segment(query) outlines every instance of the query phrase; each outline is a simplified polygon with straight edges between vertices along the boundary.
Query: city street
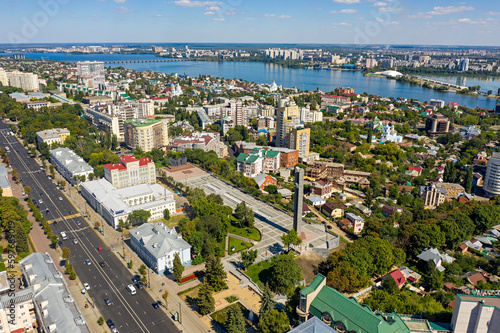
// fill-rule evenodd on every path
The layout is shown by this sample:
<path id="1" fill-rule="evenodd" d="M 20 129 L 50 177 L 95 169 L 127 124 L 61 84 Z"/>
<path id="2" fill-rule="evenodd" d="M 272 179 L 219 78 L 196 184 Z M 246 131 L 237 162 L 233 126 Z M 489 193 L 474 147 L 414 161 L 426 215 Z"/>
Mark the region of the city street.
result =
<path id="1" fill-rule="evenodd" d="M 30 200 L 35 200 L 41 213 L 50 221 L 56 221 L 51 224 L 52 231 L 59 236 L 63 230 L 68 236 L 67 240 L 62 241 L 60 236 L 61 245 L 70 248 L 71 252 L 70 260 L 81 282 L 86 282 L 91 286 L 86 294 L 87 300 L 96 305 L 106 320 L 111 318 L 120 332 L 180 332 L 171 320 L 167 317 L 164 312 L 153 308 L 152 303 L 157 300 L 150 297 L 146 290 L 138 290 L 136 295 L 129 294 L 126 290 L 126 286 L 131 283 L 132 275 L 118 258 L 89 225 L 47 175 L 19 142 L 11 133 L 8 125 L 0 123 L 0 146 L 9 148 L 8 156 L 13 168 L 16 168 L 22 185 L 31 187 Z M 108 306 L 105 302 L 105 298 L 109 298 L 112 304 Z M 101 261 L 105 261 L 105 268 L 99 265 Z M 85 263 L 86 259 L 90 259 L 90 266 Z M 59 262 L 59 258 L 53 258 L 55 262 Z M 101 252 L 96 248 L 102 247 Z M 79 304 L 80 308 L 85 305 Z"/>

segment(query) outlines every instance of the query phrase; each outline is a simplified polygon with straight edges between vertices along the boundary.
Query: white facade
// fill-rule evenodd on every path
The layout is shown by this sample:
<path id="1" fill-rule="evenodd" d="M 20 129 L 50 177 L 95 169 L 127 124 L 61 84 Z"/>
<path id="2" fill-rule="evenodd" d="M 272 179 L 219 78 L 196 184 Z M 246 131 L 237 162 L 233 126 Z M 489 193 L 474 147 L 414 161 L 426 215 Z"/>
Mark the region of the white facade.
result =
<path id="1" fill-rule="evenodd" d="M 8 85 L 14 87 L 20 88 L 26 91 L 39 91 L 39 84 L 38 75 L 31 73 L 27 73 L 16 71 L 6 73 L 8 80 Z"/>
<path id="2" fill-rule="evenodd" d="M 132 156 L 122 156 L 119 163 L 115 164 L 108 164 L 104 165 L 104 169 L 105 179 L 117 188 L 121 188 L 139 184 L 156 184 L 156 171 L 154 162 L 150 158 L 146 157 L 138 159 Z"/>
<path id="3" fill-rule="evenodd" d="M 9 84 L 7 74 L 3 68 L 0 68 L 0 82 L 2 85 L 3 86 L 8 86 Z"/>
<path id="4" fill-rule="evenodd" d="M 0 297 L 0 332 L 16 332 L 19 330 L 20 332 L 33 333 L 37 332 L 36 326 L 37 324 L 35 309 L 33 301 L 34 295 L 32 286 L 16 292 L 14 294 L 9 296 L 9 293 L 5 294 Z M 16 314 L 14 319 L 10 317 L 11 313 Z"/>
<path id="5" fill-rule="evenodd" d="M 157 220 L 163 218 L 163 213 L 165 209 L 169 209 L 170 215 L 176 214 L 176 205 L 171 192 L 159 184 L 143 184 L 126 187 L 118 189 L 105 179 L 96 180 L 82 183 L 81 188 L 81 193 L 93 209 L 98 213 L 112 226 L 116 229 L 119 225 L 120 220 L 126 221 L 129 214 L 136 210 L 145 210 L 151 213 L 150 221 Z"/>
<path id="6" fill-rule="evenodd" d="M 484 190 L 488 193 L 492 195 L 500 195 L 500 153 L 493 153 L 488 161 L 486 174 L 484 182 Z"/>
<path id="7" fill-rule="evenodd" d="M 116 135 L 118 141 L 124 141 L 123 126 L 123 121 L 120 116 L 107 114 L 90 108 L 85 108 L 86 119 L 100 130 L 106 132 L 110 131 L 108 132 L 112 135 Z"/>
<path id="8" fill-rule="evenodd" d="M 154 116 L 154 102 L 151 100 L 143 100 L 139 102 L 138 107 L 138 118 L 149 118 Z"/>
<path id="9" fill-rule="evenodd" d="M 105 79 L 105 70 L 103 62 L 95 61 L 87 61 L 83 62 L 78 62 L 77 67 L 78 83 L 87 87 L 94 88 L 98 89 L 100 86 L 104 86 L 106 82 Z"/>
<path id="10" fill-rule="evenodd" d="M 59 173 L 69 182 L 73 184 L 79 183 L 80 181 L 75 181 L 73 177 L 85 177 L 85 180 L 89 179 L 89 175 L 95 171 L 90 165 L 85 162 L 83 158 L 78 155 L 68 148 L 64 147 L 60 147 L 52 150 L 50 150 L 50 155 L 51 163 L 54 164 Z"/>
<path id="11" fill-rule="evenodd" d="M 131 247 L 139 256 L 142 260 L 158 274 L 162 274 L 167 271 L 172 271 L 175 254 L 178 254 L 183 266 L 187 266 L 191 264 L 191 246 L 178 235 L 175 229 L 168 228 L 163 222 L 155 222 L 157 223 L 144 224 L 130 232 Z"/>
<path id="12" fill-rule="evenodd" d="M 38 144 L 42 143 L 46 143 L 49 146 L 54 143 L 60 143 L 62 144 L 69 135 L 70 137 L 70 131 L 65 128 L 58 128 L 54 129 L 46 130 L 36 132 L 37 140 Z"/>

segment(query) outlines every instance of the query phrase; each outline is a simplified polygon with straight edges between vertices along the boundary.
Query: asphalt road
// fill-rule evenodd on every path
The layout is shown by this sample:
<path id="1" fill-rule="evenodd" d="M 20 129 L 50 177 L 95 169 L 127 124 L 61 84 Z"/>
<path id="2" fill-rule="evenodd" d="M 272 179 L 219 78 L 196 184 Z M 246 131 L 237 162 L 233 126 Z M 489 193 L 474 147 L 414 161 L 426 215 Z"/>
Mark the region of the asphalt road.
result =
<path id="1" fill-rule="evenodd" d="M 136 294 L 132 295 L 126 290 L 126 286 L 131 283 L 132 276 L 120 261 L 80 215 L 76 215 L 75 209 L 47 175 L 14 136 L 10 134 L 11 130 L 7 124 L 0 122 L 0 147 L 9 147 L 8 156 L 13 168 L 17 168 L 18 174 L 23 186 L 31 186 L 30 199 L 34 199 L 39 207 L 40 212 L 49 220 L 60 219 L 56 224 L 51 224 L 52 231 L 59 236 L 62 231 L 66 232 L 69 239 L 62 241 L 62 246 L 70 248 L 71 252 L 70 260 L 81 282 L 86 282 L 91 286 L 86 294 L 87 298 L 96 305 L 106 320 L 111 319 L 120 332 L 179 332 L 170 318 L 166 316 L 162 310 L 153 308 L 152 303 L 158 300 L 153 300 L 145 290 L 137 290 Z M 113 303 L 109 306 L 104 303 L 107 297 Z M 99 266 L 100 261 L 105 261 L 106 267 Z M 85 263 L 85 259 L 90 259 L 91 265 Z M 102 247 L 101 251 L 97 250 L 98 246 Z M 79 304 L 80 308 L 85 304 Z"/>

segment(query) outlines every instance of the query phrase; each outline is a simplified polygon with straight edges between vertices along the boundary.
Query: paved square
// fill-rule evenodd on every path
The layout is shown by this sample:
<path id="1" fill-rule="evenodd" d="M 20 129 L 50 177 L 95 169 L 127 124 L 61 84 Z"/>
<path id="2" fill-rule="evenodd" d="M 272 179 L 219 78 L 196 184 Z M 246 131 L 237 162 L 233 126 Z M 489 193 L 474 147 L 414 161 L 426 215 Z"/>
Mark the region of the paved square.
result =
<path id="1" fill-rule="evenodd" d="M 279 253 L 283 251 L 284 247 L 280 237 L 289 231 L 293 226 L 293 216 L 277 209 L 247 194 L 243 193 L 240 189 L 226 183 L 211 175 L 201 176 L 202 177 L 192 178 L 187 180 L 187 185 L 191 187 L 195 187 L 204 189 L 206 194 L 214 193 L 222 196 L 225 205 L 235 208 L 237 204 L 245 201 L 247 205 L 253 209 L 255 217 L 255 227 L 259 229 L 262 233 L 262 240 L 256 244 L 253 248 L 258 250 L 259 257 L 256 261 L 260 261 Z M 314 225 L 304 224 L 302 238 L 305 239 L 305 243 L 311 245 L 311 247 L 326 249 L 326 239 L 324 225 Z M 230 257 L 239 258 L 240 254 L 234 254 Z"/>

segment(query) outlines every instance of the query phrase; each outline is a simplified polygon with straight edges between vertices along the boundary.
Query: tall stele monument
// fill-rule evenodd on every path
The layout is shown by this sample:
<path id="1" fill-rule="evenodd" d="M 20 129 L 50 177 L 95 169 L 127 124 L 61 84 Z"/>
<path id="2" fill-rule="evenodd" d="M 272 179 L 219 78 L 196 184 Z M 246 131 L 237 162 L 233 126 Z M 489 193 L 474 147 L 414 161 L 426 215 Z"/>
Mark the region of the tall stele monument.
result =
<path id="1" fill-rule="evenodd" d="M 294 210 L 293 227 L 296 231 L 299 236 L 301 232 L 302 223 L 303 207 L 303 199 L 304 177 L 304 169 L 296 166 L 295 171 L 295 182 L 294 205 Z"/>

